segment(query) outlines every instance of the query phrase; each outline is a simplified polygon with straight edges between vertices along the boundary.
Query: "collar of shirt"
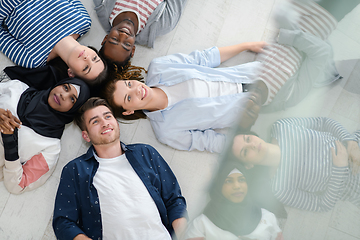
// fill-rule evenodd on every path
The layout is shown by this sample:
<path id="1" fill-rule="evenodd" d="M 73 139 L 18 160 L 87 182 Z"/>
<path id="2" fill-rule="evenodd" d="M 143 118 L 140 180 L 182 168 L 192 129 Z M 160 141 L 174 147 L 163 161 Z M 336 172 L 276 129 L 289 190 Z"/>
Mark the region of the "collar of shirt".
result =
<path id="1" fill-rule="evenodd" d="M 84 156 L 84 160 L 86 160 L 86 161 L 92 158 L 93 156 L 94 158 L 94 154 L 95 150 L 93 145 L 91 145 L 91 146 L 88 150 L 86 154 Z M 122 150 L 125 152 L 128 150 L 132 151 L 131 150 L 134 148 L 132 146 L 128 146 L 122 142 L 120 142 Z"/>

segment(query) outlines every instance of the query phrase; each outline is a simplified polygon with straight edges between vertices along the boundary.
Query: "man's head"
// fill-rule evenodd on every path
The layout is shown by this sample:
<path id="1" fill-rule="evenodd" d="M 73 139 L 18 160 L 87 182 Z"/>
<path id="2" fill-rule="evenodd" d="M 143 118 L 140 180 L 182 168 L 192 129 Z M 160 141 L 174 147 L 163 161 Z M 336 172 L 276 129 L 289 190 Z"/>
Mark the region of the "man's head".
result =
<path id="1" fill-rule="evenodd" d="M 119 141 L 120 133 L 118 122 L 114 116 L 110 107 L 105 100 L 97 97 L 93 97 L 88 100 L 79 110 L 78 114 L 75 118 L 75 123 L 79 126 L 82 131 L 82 135 L 84 139 L 88 142 L 90 142 L 94 145 L 104 145 Z"/>
<path id="2" fill-rule="evenodd" d="M 135 51 L 135 33 L 136 35 L 134 23 L 130 19 L 125 19 L 116 25 L 112 27 L 108 35 L 105 36 L 101 44 L 102 46 L 100 50 L 100 55 L 101 55 L 110 62 L 115 64 L 119 67 L 125 66 L 130 60 L 133 56 Z"/>

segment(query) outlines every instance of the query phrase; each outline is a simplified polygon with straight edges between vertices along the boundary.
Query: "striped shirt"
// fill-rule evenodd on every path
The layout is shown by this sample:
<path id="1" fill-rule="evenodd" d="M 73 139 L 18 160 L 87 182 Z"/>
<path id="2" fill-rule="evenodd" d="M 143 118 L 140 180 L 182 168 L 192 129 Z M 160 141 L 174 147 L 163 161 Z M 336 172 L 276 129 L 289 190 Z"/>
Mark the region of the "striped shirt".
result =
<path id="1" fill-rule="evenodd" d="M 133 12 L 137 15 L 139 22 L 138 30 L 137 34 L 144 28 L 150 15 L 152 14 L 155 9 L 163 0 L 117 0 L 113 9 L 113 10 L 110 15 L 109 18 L 110 25 L 112 25 L 113 21 L 120 13 L 128 11 Z"/>
<path id="2" fill-rule="evenodd" d="M 264 105 L 269 104 L 281 88 L 296 72 L 300 67 L 304 57 L 302 53 L 294 47 L 277 44 L 276 43 L 269 46 L 268 51 L 258 55 L 257 60 L 263 63 L 263 67 L 260 74 L 259 79 L 265 82 L 269 91 L 268 98 Z M 311 34 L 323 40 L 327 39 L 327 38 L 336 27 L 337 23 L 336 19 L 331 14 L 314 2 L 310 2 L 307 4 L 301 4 L 294 1 L 290 1 L 293 10 L 297 12 L 300 16 L 298 23 L 298 27 L 303 31 Z"/>
<path id="3" fill-rule="evenodd" d="M 323 117 L 316 118 L 295 118 L 281 119 L 273 124 L 271 134 L 277 141 L 281 150 L 281 161 L 273 180 L 273 189 L 276 197 L 283 203 L 290 206 L 311 211 L 326 211 L 332 209 L 338 200 L 348 200 L 360 206 L 359 202 L 360 196 L 360 174 L 354 175 L 351 174 L 348 167 L 337 167 L 333 165 L 333 160 L 331 151 L 331 147 L 336 148 L 335 141 L 340 140 L 343 144 L 351 140 L 357 141 L 356 135 L 348 133 L 338 122 L 331 119 Z"/>
<path id="4" fill-rule="evenodd" d="M 1 2 L 0 15 L 0 20 L 1 24 L 0 28 L 0 50 L 16 64 L 28 68 L 34 68 L 42 66 L 46 64 L 47 58 L 54 46 L 63 38 L 72 34 L 84 35 L 90 28 L 91 20 L 85 8 L 79 0 L 38 0 L 34 1 L 28 0 L 4 0 Z M 1 27 L 3 24 L 7 27 Z"/>

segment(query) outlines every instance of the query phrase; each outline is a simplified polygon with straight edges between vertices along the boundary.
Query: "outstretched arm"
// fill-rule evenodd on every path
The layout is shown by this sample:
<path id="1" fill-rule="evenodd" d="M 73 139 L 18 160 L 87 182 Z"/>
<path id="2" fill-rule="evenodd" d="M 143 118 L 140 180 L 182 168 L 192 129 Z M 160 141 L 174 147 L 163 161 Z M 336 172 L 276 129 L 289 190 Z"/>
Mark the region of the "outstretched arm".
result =
<path id="1" fill-rule="evenodd" d="M 219 47 L 221 62 L 223 62 L 235 56 L 243 51 L 249 50 L 258 53 L 262 52 L 268 44 L 266 42 L 262 41 L 259 42 L 246 42 L 230 46 L 223 47 Z"/>
<path id="2" fill-rule="evenodd" d="M 338 122 L 330 118 L 324 117 L 309 117 L 307 118 L 287 118 L 278 120 L 274 125 L 277 124 L 287 124 L 301 126 L 305 128 L 310 129 L 317 131 L 324 132 L 328 132 L 330 133 L 342 142 L 344 143 L 348 141 L 352 141 L 356 138 L 351 134 Z"/>
<path id="3" fill-rule="evenodd" d="M 189 54 L 185 54 L 179 53 L 157 58 L 152 61 L 149 67 L 149 72 L 151 67 L 155 67 L 159 64 L 170 63 L 193 64 L 210 67 L 217 67 L 223 62 L 238 54 L 243 51 L 248 50 L 256 52 L 261 52 L 267 44 L 266 42 L 247 42 L 239 44 L 225 47 L 213 47 L 202 51 L 196 50 Z"/>

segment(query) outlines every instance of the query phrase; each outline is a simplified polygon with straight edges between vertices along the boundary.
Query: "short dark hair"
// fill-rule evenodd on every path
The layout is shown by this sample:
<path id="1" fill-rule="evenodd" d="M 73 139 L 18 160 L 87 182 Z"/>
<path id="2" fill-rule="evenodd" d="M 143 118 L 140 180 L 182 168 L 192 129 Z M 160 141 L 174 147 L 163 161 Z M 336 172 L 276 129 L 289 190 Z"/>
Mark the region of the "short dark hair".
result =
<path id="1" fill-rule="evenodd" d="M 104 45 L 102 45 L 99 51 L 99 56 L 106 61 L 107 65 L 111 66 L 114 65 L 120 70 L 121 69 L 126 69 L 126 67 L 131 65 L 130 61 L 132 57 L 132 56 L 131 52 L 130 54 L 125 60 L 121 62 L 119 61 L 115 61 L 105 56 L 105 52 L 104 54 L 105 49 Z"/>
<path id="2" fill-rule="evenodd" d="M 108 108 L 111 112 L 113 114 L 112 108 L 109 105 L 106 101 L 107 100 L 97 97 L 93 97 L 89 99 L 80 107 L 74 119 L 75 124 L 83 131 L 86 130 L 86 124 L 84 121 L 84 115 L 86 111 L 90 110 L 99 106 L 104 106 Z"/>

